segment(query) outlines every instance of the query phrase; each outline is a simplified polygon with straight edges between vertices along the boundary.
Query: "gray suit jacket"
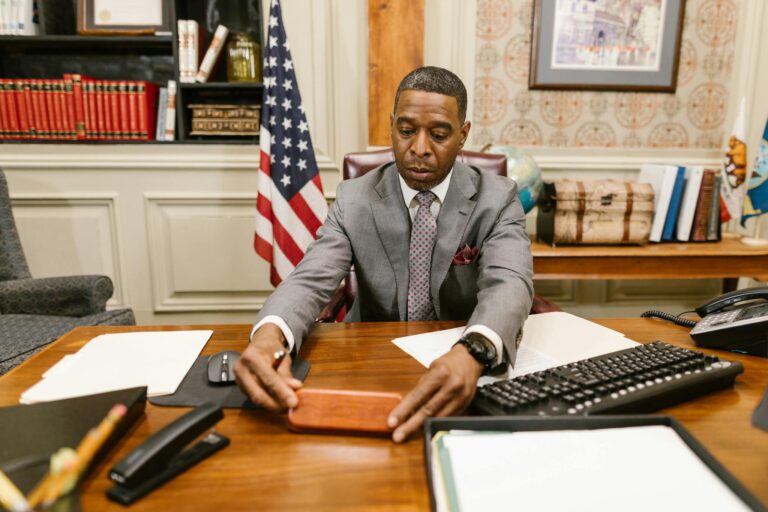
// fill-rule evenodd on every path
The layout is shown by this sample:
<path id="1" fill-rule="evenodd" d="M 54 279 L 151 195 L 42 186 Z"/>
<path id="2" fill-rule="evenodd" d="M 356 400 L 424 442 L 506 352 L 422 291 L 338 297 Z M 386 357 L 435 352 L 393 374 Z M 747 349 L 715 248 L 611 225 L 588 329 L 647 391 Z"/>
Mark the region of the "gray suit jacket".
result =
<path id="1" fill-rule="evenodd" d="M 336 199 L 324 224 L 299 265 L 268 299 L 257 318 L 257 322 L 266 315 L 276 315 L 284 319 L 292 331 L 298 349 L 317 315 L 327 303 L 340 282 L 354 264 L 359 287 L 355 302 L 346 321 L 406 321 L 409 266 L 410 218 L 402 196 L 395 163 L 368 172 L 360 178 L 344 181 L 338 186 Z M 436 243 L 433 254 L 430 283 L 435 312 L 440 320 L 464 320 L 470 325 L 482 324 L 492 329 L 501 336 L 511 362 L 516 358 L 515 339 L 530 309 L 533 294 L 531 257 L 524 216 L 514 180 L 476 170 L 456 161 L 446 196 L 437 220 Z M 464 244 L 480 249 L 477 256 L 470 264 L 453 265 L 453 257 Z"/>

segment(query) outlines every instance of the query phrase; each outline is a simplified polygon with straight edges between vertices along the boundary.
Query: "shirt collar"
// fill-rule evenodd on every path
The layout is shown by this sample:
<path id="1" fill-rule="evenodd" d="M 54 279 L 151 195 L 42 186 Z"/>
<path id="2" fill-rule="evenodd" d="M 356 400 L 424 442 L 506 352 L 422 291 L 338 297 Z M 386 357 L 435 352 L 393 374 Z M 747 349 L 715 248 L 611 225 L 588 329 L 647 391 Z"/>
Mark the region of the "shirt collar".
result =
<path id="1" fill-rule="evenodd" d="M 430 190 L 434 193 L 441 205 L 443 204 L 448 190 L 453 171 L 453 167 L 444 180 L 436 186 Z M 398 172 L 398 176 L 405 205 L 410 208 L 411 203 L 416 195 L 420 192 L 409 187 Z"/>

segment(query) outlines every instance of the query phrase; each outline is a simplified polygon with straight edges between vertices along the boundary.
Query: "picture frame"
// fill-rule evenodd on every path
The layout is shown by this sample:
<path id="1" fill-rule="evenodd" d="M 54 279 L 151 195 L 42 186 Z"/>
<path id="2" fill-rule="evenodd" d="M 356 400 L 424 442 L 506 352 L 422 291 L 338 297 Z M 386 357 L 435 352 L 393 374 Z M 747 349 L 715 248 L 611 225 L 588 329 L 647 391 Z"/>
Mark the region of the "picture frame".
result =
<path id="1" fill-rule="evenodd" d="M 674 92 L 676 88 L 685 0 L 534 0 L 534 6 L 529 81 L 529 89 L 597 90 Z"/>
<path id="2" fill-rule="evenodd" d="M 172 0 L 133 0 L 129 3 L 122 0 L 77 0 L 77 33 L 83 35 L 172 35 Z"/>

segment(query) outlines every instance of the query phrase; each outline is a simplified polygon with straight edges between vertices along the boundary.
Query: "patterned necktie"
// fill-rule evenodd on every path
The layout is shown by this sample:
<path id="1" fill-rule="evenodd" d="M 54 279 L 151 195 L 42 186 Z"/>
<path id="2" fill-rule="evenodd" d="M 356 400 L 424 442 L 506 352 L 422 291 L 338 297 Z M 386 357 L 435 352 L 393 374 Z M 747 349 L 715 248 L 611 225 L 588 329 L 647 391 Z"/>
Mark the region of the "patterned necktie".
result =
<path id="1" fill-rule="evenodd" d="M 409 261 L 409 271 L 410 277 L 408 293 L 407 314 L 407 319 L 412 321 L 423 320 L 432 320 L 436 318 L 430 295 L 430 271 L 432 254 L 435 242 L 436 228 L 436 222 L 430 211 L 430 205 L 437 198 L 431 191 L 417 193 L 416 198 L 419 205 L 411 230 Z"/>

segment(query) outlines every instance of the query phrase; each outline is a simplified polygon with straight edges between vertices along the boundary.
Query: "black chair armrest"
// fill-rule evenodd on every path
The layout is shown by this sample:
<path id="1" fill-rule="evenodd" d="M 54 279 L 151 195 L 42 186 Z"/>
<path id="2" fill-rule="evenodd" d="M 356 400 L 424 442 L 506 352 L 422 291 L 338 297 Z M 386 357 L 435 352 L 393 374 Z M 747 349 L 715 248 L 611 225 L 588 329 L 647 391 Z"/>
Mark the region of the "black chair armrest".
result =
<path id="1" fill-rule="evenodd" d="M 108 276 L 94 275 L 20 279 L 0 282 L 0 311 L 5 314 L 31 314 L 61 316 L 83 316 L 105 311 L 106 302 L 113 294 L 113 285 L 111 280 Z"/>

